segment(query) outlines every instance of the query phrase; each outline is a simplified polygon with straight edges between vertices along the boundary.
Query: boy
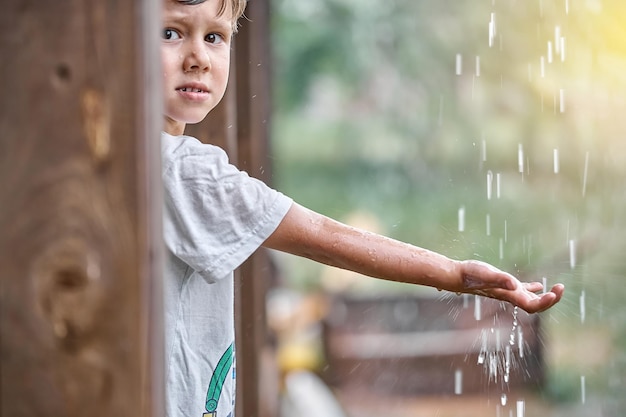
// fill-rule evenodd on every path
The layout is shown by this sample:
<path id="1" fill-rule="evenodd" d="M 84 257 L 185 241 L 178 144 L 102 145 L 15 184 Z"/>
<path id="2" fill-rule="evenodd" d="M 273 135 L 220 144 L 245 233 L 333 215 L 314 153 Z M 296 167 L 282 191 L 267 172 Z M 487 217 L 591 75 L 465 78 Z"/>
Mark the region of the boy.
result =
<path id="1" fill-rule="evenodd" d="M 218 103 L 225 92 L 229 70 L 231 40 L 246 0 L 163 0 L 162 54 L 164 77 L 164 130 L 162 137 L 163 177 L 165 192 L 164 235 L 169 258 L 165 273 L 167 415 L 191 417 L 232 417 L 234 401 L 233 271 L 261 245 L 379 278 L 429 286 L 450 291 L 484 295 L 510 302 L 530 312 L 542 311 L 552 306 L 561 298 L 564 288 L 560 283 L 544 294 L 535 295 L 543 287 L 538 283 L 521 283 L 514 277 L 482 262 L 472 261 L 455 261 L 433 252 L 381 236 L 349 227 L 307 209 L 229 164 L 225 153 L 220 149 L 183 135 L 186 124 L 200 122 Z"/>

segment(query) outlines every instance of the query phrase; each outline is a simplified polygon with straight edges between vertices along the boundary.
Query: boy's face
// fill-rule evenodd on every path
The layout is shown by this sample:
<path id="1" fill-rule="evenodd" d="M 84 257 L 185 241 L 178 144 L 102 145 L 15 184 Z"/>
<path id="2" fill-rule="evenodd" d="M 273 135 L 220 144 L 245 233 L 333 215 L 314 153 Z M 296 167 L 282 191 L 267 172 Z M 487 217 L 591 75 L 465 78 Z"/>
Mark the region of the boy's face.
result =
<path id="1" fill-rule="evenodd" d="M 233 27 L 229 9 L 218 17 L 219 0 L 209 0 L 197 5 L 184 5 L 175 0 L 163 0 L 162 56 L 164 76 L 165 132 L 175 135 L 183 134 L 186 123 L 199 123 L 216 106 L 224 95 L 228 78 L 230 59 L 230 46 Z"/>

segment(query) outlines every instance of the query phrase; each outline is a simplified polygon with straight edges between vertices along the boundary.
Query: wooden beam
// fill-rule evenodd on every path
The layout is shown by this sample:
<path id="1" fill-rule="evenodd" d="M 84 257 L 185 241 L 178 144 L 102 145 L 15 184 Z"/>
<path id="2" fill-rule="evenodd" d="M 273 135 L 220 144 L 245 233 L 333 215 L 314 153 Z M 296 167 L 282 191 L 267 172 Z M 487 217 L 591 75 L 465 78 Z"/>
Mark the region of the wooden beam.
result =
<path id="1" fill-rule="evenodd" d="M 237 39 L 236 53 L 238 166 L 252 175 L 271 185 L 270 132 L 271 114 L 270 55 L 270 7 L 269 0 L 256 0 L 249 2 Z M 241 267 L 236 296 L 238 355 L 237 360 L 238 374 L 244 376 L 238 380 L 237 415 L 245 417 L 270 417 L 278 414 L 278 371 L 275 365 L 275 353 L 269 339 L 266 318 L 266 296 L 275 274 L 267 252 L 261 249 Z"/>
<path id="2" fill-rule="evenodd" d="M 162 336 L 157 313 L 160 287 L 160 194 L 151 181 L 160 177 L 158 142 L 161 116 L 156 114 L 160 88 L 157 27 L 159 3 L 148 0 L 129 2 L 90 0 L 75 2 L 4 0 L 0 18 L 0 76 L 3 81 L 0 108 L 0 413 L 2 417 L 41 416 L 162 416 Z"/>

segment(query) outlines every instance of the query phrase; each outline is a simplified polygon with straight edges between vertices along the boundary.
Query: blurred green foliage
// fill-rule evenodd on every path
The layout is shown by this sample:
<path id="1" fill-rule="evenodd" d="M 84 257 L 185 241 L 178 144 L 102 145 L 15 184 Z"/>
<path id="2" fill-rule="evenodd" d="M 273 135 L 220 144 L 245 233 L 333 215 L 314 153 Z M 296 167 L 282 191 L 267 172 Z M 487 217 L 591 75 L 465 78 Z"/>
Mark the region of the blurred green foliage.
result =
<path id="1" fill-rule="evenodd" d="M 616 349 L 604 368 L 588 380 L 609 380 L 602 390 L 623 413 L 626 406 L 615 395 L 626 386 L 626 309 L 624 305 L 626 198 L 624 183 L 626 176 L 626 5 L 622 0 L 504 0 L 390 0 L 383 2 L 368 0 L 273 0 L 273 29 L 275 118 L 274 123 L 275 186 L 304 205 L 341 220 L 357 210 L 375 214 L 387 235 L 459 258 L 480 258 L 527 279 L 566 283 L 566 298 L 546 316 L 549 330 L 562 339 L 593 325 L 606 329 Z M 288 260 L 286 275 L 294 283 L 308 287 L 317 286 L 320 267 L 302 261 Z M 571 378 L 559 385 L 558 376 L 548 391 L 565 400 L 581 395 L 565 391 L 579 388 Z M 572 362 L 563 361 L 556 375 L 569 375 Z M 459 210 L 464 211 L 464 230 L 459 230 Z M 585 311 L 579 306 L 584 293 Z M 496 26 L 490 38 L 490 21 Z"/>

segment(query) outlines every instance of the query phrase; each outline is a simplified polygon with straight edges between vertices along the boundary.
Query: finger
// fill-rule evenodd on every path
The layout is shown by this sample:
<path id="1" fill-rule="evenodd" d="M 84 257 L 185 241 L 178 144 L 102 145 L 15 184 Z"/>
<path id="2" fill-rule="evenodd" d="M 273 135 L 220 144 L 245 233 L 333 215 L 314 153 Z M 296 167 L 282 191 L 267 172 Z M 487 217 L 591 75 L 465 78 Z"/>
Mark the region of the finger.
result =
<path id="1" fill-rule="evenodd" d="M 536 313 L 541 312 L 551 307 L 559 301 L 560 295 L 556 292 L 550 291 L 545 293 L 538 296 L 537 298 L 529 300 L 524 305 L 520 305 L 523 309 L 529 313 Z"/>
<path id="2" fill-rule="evenodd" d="M 522 284 L 524 288 L 525 289 L 530 292 L 536 292 L 540 291 L 544 289 L 543 284 L 539 282 L 526 282 Z"/>
<path id="3" fill-rule="evenodd" d="M 555 284 L 552 288 L 550 292 L 554 293 L 557 297 L 557 301 L 559 301 L 564 293 L 565 289 L 565 287 L 564 285 L 559 283 L 560 284 Z"/>

